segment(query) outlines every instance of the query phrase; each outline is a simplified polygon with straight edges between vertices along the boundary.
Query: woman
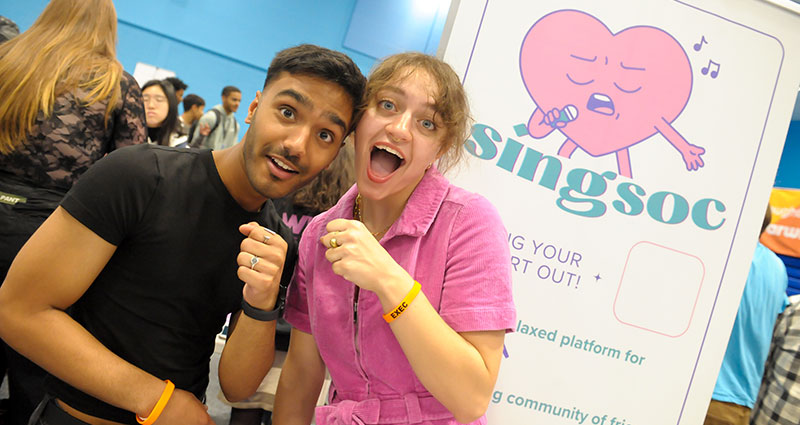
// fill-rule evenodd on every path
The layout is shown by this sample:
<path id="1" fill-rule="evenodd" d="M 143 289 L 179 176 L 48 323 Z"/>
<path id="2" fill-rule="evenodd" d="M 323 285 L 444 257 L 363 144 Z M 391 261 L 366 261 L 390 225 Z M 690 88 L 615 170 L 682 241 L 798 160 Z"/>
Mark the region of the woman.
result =
<path id="1" fill-rule="evenodd" d="M 310 423 L 314 403 L 327 367 L 333 382 L 328 405 L 316 409 L 316 424 L 370 423 L 483 424 L 499 368 L 505 333 L 513 329 L 516 317 L 511 294 L 510 259 L 505 230 L 495 209 L 482 197 L 451 185 L 432 164 L 447 168 L 455 164 L 462 155 L 468 128 L 468 104 L 458 77 L 447 64 L 424 54 L 408 53 L 388 57 L 373 72 L 367 85 L 366 109 L 355 131 L 356 184 L 332 209 L 316 217 L 303 233 L 294 283 L 290 289 L 285 319 L 294 326 L 277 393 L 274 424 Z"/>
<path id="2" fill-rule="evenodd" d="M 177 107 L 177 102 L 172 84 L 165 80 L 149 80 L 142 88 L 142 94 L 145 110 L 148 139 L 148 143 L 169 146 L 174 134 L 178 118 Z"/>
<path id="3" fill-rule="evenodd" d="M 0 45 L 0 192 L 4 193 L 0 206 L 0 283 L 4 278 L 18 250 L 53 210 L 73 184 L 93 163 L 115 148 L 142 143 L 146 140 L 141 92 L 132 76 L 124 72 L 115 55 L 117 17 L 111 0 L 52 0 L 30 28 L 20 35 Z M 9 349 L 9 371 L 12 423 L 23 423 L 42 396 L 41 382 L 43 372 Z"/>

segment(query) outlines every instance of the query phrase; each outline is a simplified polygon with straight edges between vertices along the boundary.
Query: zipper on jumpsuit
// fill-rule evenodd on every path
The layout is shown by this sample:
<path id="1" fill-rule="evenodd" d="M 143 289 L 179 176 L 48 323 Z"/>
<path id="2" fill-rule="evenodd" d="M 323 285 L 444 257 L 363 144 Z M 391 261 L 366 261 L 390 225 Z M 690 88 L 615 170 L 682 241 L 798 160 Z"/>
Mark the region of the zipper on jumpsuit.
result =
<path id="1" fill-rule="evenodd" d="M 360 295 L 360 287 L 354 285 L 353 310 L 353 314 L 354 336 L 353 340 L 356 357 L 356 363 L 359 373 L 366 383 L 366 392 L 369 393 L 369 379 L 362 365 L 360 352 L 358 342 L 358 303 Z"/>

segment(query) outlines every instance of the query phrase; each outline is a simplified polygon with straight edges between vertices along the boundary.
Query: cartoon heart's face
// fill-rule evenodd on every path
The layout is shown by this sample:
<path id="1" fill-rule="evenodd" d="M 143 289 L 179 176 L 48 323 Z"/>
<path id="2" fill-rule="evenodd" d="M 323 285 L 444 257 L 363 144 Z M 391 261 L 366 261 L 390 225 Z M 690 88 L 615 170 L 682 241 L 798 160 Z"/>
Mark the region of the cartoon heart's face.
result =
<path id="1" fill-rule="evenodd" d="M 551 13 L 542 18 L 531 27 L 522 44 L 520 55 L 521 74 L 528 91 L 538 108 L 544 112 L 574 104 L 578 112 L 577 118 L 559 130 L 592 156 L 603 155 L 629 147 L 656 134 L 655 125 L 664 121 L 670 123 L 680 114 L 688 101 L 692 84 L 692 73 L 688 58 L 680 44 L 669 34 L 655 27 L 642 26 L 630 27 L 614 35 L 602 22 L 592 16 L 576 10 L 565 10 Z"/>

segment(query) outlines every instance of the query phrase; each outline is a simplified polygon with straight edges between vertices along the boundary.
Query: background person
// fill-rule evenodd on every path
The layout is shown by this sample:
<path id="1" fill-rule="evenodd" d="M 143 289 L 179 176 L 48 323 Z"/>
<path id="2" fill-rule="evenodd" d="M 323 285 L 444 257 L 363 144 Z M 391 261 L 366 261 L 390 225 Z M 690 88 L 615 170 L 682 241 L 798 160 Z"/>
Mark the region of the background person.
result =
<path id="1" fill-rule="evenodd" d="M 185 91 L 189 86 L 180 79 L 176 77 L 168 77 L 164 79 L 169 82 L 173 86 L 177 103 L 180 104 L 183 99 L 183 95 Z"/>
<path id="2" fill-rule="evenodd" d="M 178 117 L 178 121 L 176 125 L 176 129 L 173 133 L 170 143 L 171 146 L 184 147 L 189 147 L 189 135 L 197 125 L 199 118 L 203 115 L 203 111 L 205 104 L 204 100 L 200 97 L 193 94 L 189 94 L 184 99 L 183 104 L 185 112 Z"/>
<path id="3" fill-rule="evenodd" d="M 13 21 L 3 16 L 0 16 L 0 43 L 4 42 L 18 35 L 19 35 L 19 28 Z M 7 370 L 7 362 L 4 348 L 5 344 L 0 341 L 0 384 L 2 384 L 5 378 Z M 0 425 L 5 424 L 9 408 L 8 405 L 8 399 L 2 399 L 0 402 Z"/>
<path id="4" fill-rule="evenodd" d="M 199 121 L 190 142 L 191 147 L 200 147 L 213 149 L 217 150 L 232 146 L 237 141 L 239 126 L 235 118 L 234 114 L 238 109 L 241 99 L 241 92 L 237 87 L 231 86 L 225 86 L 222 91 L 222 103 L 213 107 L 212 109 L 204 114 Z"/>
<path id="5" fill-rule="evenodd" d="M 195 94 L 188 94 L 183 100 L 183 104 L 184 112 L 179 116 L 176 131 L 180 137 L 184 137 L 188 136 L 190 130 L 194 125 L 202 116 L 204 112 L 205 102 L 201 97 Z"/>
<path id="6" fill-rule="evenodd" d="M 371 423 L 482 424 L 498 374 L 505 335 L 515 324 L 507 234 L 497 212 L 485 198 L 451 185 L 432 164 L 438 160 L 444 169 L 461 155 L 469 126 L 467 98 L 455 72 L 444 62 L 420 53 L 393 55 L 379 64 L 370 76 L 365 97 L 366 109 L 354 133 L 356 185 L 331 209 L 312 220 L 301 237 L 299 260 L 287 302 L 286 320 L 293 326 L 288 354 L 279 380 L 273 422 L 278 425 L 310 423 L 326 366 L 331 376 L 330 405 L 316 408 L 317 425 L 357 422 Z"/>
<path id="7" fill-rule="evenodd" d="M 52 0 L 29 29 L 20 35 L 0 45 L 0 191 L 8 195 L 0 205 L 0 282 L 5 279 L 12 261 L 22 246 L 59 203 L 64 195 L 95 162 L 114 149 L 146 142 L 141 91 L 132 76 L 125 72 L 116 58 L 116 13 L 111 0 Z M 42 383 L 44 372 L 14 351 L 9 350 L 9 386 L 11 401 L 11 424 L 24 424 L 43 394 Z"/>
<path id="8" fill-rule="evenodd" d="M 788 278 L 785 266 L 779 257 L 759 242 L 754 253 L 735 321 L 707 413 L 704 425 L 748 425 L 752 407 L 755 403 L 764 371 L 764 365 L 768 355 L 773 327 L 778 316 L 788 304 L 787 292 Z M 771 206 L 767 206 L 760 233 L 764 232 L 771 220 Z"/>
<path id="9" fill-rule="evenodd" d="M 173 88 L 169 82 L 165 80 L 149 80 L 142 88 L 142 95 L 145 107 L 148 139 L 148 143 L 158 144 L 164 146 L 170 146 L 170 143 L 173 138 L 174 130 L 178 121 L 177 104 Z"/>
<path id="10" fill-rule="evenodd" d="M 770 351 L 764 370 L 764 375 L 756 401 L 751 414 L 750 425 L 789 425 L 800 424 L 800 372 L 800 326 L 800 303 L 795 302 L 784 310 L 777 322 L 773 333 Z"/>

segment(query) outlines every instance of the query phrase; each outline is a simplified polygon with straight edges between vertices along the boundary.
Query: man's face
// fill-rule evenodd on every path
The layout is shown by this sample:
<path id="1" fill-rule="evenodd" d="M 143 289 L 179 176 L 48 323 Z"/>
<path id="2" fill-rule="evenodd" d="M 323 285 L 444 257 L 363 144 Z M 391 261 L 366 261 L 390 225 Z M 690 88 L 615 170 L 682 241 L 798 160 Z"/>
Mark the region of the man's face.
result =
<path id="1" fill-rule="evenodd" d="M 241 101 L 241 92 L 232 92 L 225 96 L 222 97 L 223 105 L 224 109 L 229 113 L 233 113 L 237 111 Z"/>
<path id="2" fill-rule="evenodd" d="M 180 90 L 175 90 L 175 94 L 177 101 L 178 105 L 179 104 L 182 102 L 184 91 L 184 89 L 178 89 Z"/>
<path id="3" fill-rule="evenodd" d="M 352 98 L 339 85 L 320 78 L 284 72 L 272 81 L 250 106 L 252 122 L 244 141 L 244 159 L 246 175 L 253 189 L 262 196 L 272 199 L 283 197 L 310 181 L 336 157 L 353 118 Z"/>
<path id="4" fill-rule="evenodd" d="M 204 106 L 206 105 L 193 105 L 191 108 L 192 113 L 191 117 L 191 121 L 192 123 L 200 119 L 202 116 L 204 112 Z"/>

